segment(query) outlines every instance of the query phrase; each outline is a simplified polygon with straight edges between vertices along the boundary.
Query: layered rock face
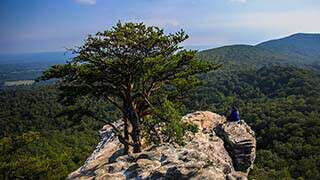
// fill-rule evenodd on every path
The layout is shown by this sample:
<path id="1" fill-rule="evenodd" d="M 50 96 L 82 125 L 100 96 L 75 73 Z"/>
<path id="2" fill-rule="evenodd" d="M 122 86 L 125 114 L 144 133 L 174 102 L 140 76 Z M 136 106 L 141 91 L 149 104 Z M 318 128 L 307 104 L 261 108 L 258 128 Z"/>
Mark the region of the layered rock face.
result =
<path id="1" fill-rule="evenodd" d="M 196 134 L 188 133 L 185 136 L 186 146 L 181 146 L 170 144 L 163 144 L 146 148 L 140 153 L 128 155 L 122 155 L 122 146 L 119 141 L 115 136 L 110 127 L 106 126 L 100 131 L 102 139 L 91 156 L 87 160 L 84 165 L 74 172 L 69 175 L 67 179 L 212 179 L 216 180 L 223 179 L 246 179 L 255 159 L 256 143 L 254 133 L 251 129 L 244 121 L 238 122 L 226 122 L 225 117 L 219 115 L 211 112 L 196 112 L 183 117 L 182 121 L 196 124 L 200 130 Z"/>
<path id="2" fill-rule="evenodd" d="M 248 174 L 250 170 L 251 170 L 253 166 L 252 162 L 255 160 L 256 152 L 256 139 L 252 137 L 254 137 L 254 133 L 248 125 L 243 121 L 238 122 L 230 122 L 223 124 L 219 125 L 214 129 L 217 135 L 223 139 L 225 143 L 225 147 L 229 153 L 229 154 L 233 160 L 235 170 L 240 171 L 246 172 Z"/>

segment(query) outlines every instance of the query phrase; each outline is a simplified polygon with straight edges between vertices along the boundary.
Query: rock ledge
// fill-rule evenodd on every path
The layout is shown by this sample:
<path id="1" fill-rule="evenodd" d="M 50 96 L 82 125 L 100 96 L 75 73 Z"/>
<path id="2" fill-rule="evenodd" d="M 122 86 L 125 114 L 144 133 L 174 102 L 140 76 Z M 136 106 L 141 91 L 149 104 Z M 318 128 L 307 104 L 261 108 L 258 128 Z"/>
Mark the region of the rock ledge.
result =
<path id="1" fill-rule="evenodd" d="M 122 146 L 118 140 L 114 135 L 110 127 L 106 126 L 101 130 L 101 140 L 95 150 L 87 160 L 82 167 L 69 175 L 67 179 L 212 179 L 216 180 L 229 179 L 247 179 L 247 176 L 252 167 L 255 158 L 256 144 L 254 133 L 248 125 L 243 121 L 237 123 L 233 122 L 226 122 L 225 117 L 219 115 L 208 111 L 199 111 L 182 117 L 183 121 L 196 124 L 199 128 L 199 132 L 195 134 L 187 133 L 185 137 L 187 144 L 183 147 L 170 144 L 163 144 L 145 149 L 140 153 L 129 155 L 121 155 L 122 151 Z"/>

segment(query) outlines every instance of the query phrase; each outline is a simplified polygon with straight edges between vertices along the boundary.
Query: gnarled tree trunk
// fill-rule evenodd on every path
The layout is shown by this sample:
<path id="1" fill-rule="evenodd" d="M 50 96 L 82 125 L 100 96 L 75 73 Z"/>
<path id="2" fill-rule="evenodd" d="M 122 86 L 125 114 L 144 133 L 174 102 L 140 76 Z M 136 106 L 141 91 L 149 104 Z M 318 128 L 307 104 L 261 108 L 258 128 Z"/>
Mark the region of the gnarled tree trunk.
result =
<path id="1" fill-rule="evenodd" d="M 133 142 L 132 141 L 133 148 L 133 152 L 136 153 L 140 152 L 141 151 L 140 134 L 140 119 L 132 104 L 133 103 L 130 103 L 126 105 L 126 115 L 125 115 L 130 123 L 132 127 L 132 131 L 130 133 L 131 138 Z"/>

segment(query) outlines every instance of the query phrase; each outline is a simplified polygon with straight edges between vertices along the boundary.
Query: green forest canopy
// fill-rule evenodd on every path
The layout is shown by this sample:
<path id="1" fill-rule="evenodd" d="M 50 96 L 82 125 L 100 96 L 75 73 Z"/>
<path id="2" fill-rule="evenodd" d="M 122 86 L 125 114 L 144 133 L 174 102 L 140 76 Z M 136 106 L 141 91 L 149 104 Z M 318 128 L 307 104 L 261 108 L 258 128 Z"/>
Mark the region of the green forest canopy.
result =
<path id="1" fill-rule="evenodd" d="M 310 70 L 309 66 L 302 65 L 298 67 L 294 67 L 287 63 L 276 63 L 283 58 L 275 53 L 268 63 L 269 56 L 264 50 L 261 54 L 256 48 L 239 47 L 241 48 L 232 47 L 229 53 L 220 48 L 218 53 L 211 51 L 199 52 L 199 57 L 223 63 L 223 67 L 216 72 L 200 76 L 203 81 L 202 86 L 192 91 L 190 101 L 185 102 L 186 106 L 181 115 L 198 110 L 209 110 L 223 115 L 227 112 L 229 107 L 235 103 L 239 106 L 242 118 L 251 126 L 256 133 L 258 150 L 254 169 L 248 178 L 257 179 L 320 179 L 320 115 L 320 85 L 319 66 L 315 64 Z M 102 101 L 93 101 L 88 98 L 83 98 L 72 110 L 76 113 L 63 116 L 64 108 L 58 101 L 59 90 L 53 85 L 48 86 L 39 86 L 12 88 L 8 88 L 0 90 L 0 180 L 6 177 L 15 178 L 46 179 L 59 179 L 64 178 L 71 172 L 80 167 L 88 156 L 93 150 L 98 140 L 98 131 L 102 126 L 103 122 L 93 121 L 89 116 L 79 116 L 76 112 L 88 109 L 108 118 L 112 121 L 117 119 L 120 115 L 113 106 Z M 274 63 L 279 65 L 269 65 Z"/>
<path id="2" fill-rule="evenodd" d="M 314 179 L 319 178 L 320 147 L 320 126 L 319 111 L 320 97 L 319 93 L 320 83 L 320 77 L 313 72 L 292 67 L 271 66 L 255 70 L 241 71 L 234 71 L 222 76 L 213 76 L 209 74 L 204 78 L 206 82 L 203 87 L 196 90 L 185 113 L 197 110 L 209 110 L 222 114 L 226 112 L 231 104 L 237 103 L 240 108 L 242 117 L 256 132 L 258 149 L 255 167 L 250 176 L 259 179 L 275 179 L 283 177 Z M 80 166 L 92 151 L 98 140 L 97 130 L 104 124 L 100 123 L 95 124 L 84 116 L 81 123 L 74 126 L 73 118 L 78 122 L 77 117 L 68 118 L 64 117 L 54 117 L 61 112 L 62 107 L 57 101 L 57 90 L 53 87 L 34 87 L 30 89 L 8 89 L 0 93 L 1 153 L 1 174 L 8 172 L 12 173 L 12 177 L 27 177 L 34 178 L 63 177 Z M 33 140 L 20 140 L 21 144 L 12 144 L 12 139 L 21 139 L 25 133 L 30 134 Z M 109 117 L 114 119 L 118 117 L 110 106 L 108 112 L 104 112 Z M 93 103 L 88 102 L 82 106 L 90 106 L 95 110 Z M 17 149 L 12 153 L 7 153 L 12 148 Z M 98 106 L 108 106 L 102 102 Z"/>

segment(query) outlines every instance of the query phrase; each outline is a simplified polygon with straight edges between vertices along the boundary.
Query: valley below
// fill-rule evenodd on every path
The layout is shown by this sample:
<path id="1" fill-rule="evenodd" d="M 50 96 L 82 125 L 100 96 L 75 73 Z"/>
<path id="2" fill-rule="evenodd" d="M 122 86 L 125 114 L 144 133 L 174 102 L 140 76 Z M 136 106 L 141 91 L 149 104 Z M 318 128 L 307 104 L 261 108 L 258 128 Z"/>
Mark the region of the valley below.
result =
<path id="1" fill-rule="evenodd" d="M 241 113 L 241 117 L 255 133 L 256 143 L 256 158 L 251 171 L 248 175 L 248 179 L 320 179 L 320 52 L 320 34 L 296 34 L 291 36 L 276 40 L 268 41 L 255 46 L 247 45 L 234 45 L 199 51 L 197 57 L 204 61 L 208 61 L 221 64 L 220 69 L 199 76 L 203 84 L 191 92 L 182 109 L 182 115 L 198 111 L 209 111 L 226 116 L 231 106 L 237 105 Z M 78 112 L 86 112 L 91 110 L 111 121 L 117 121 L 121 113 L 111 104 L 101 100 L 81 99 L 70 112 L 65 112 L 66 108 L 58 102 L 60 91 L 54 82 L 40 83 L 33 81 L 40 76 L 43 70 L 55 64 L 64 64 L 69 57 L 65 57 L 60 52 L 28 56 L 29 61 L 22 61 L 13 57 L 3 57 L 0 62 L 0 179 L 63 179 L 83 165 L 94 150 L 99 141 L 99 131 L 105 124 L 86 115 L 80 116 Z"/>

